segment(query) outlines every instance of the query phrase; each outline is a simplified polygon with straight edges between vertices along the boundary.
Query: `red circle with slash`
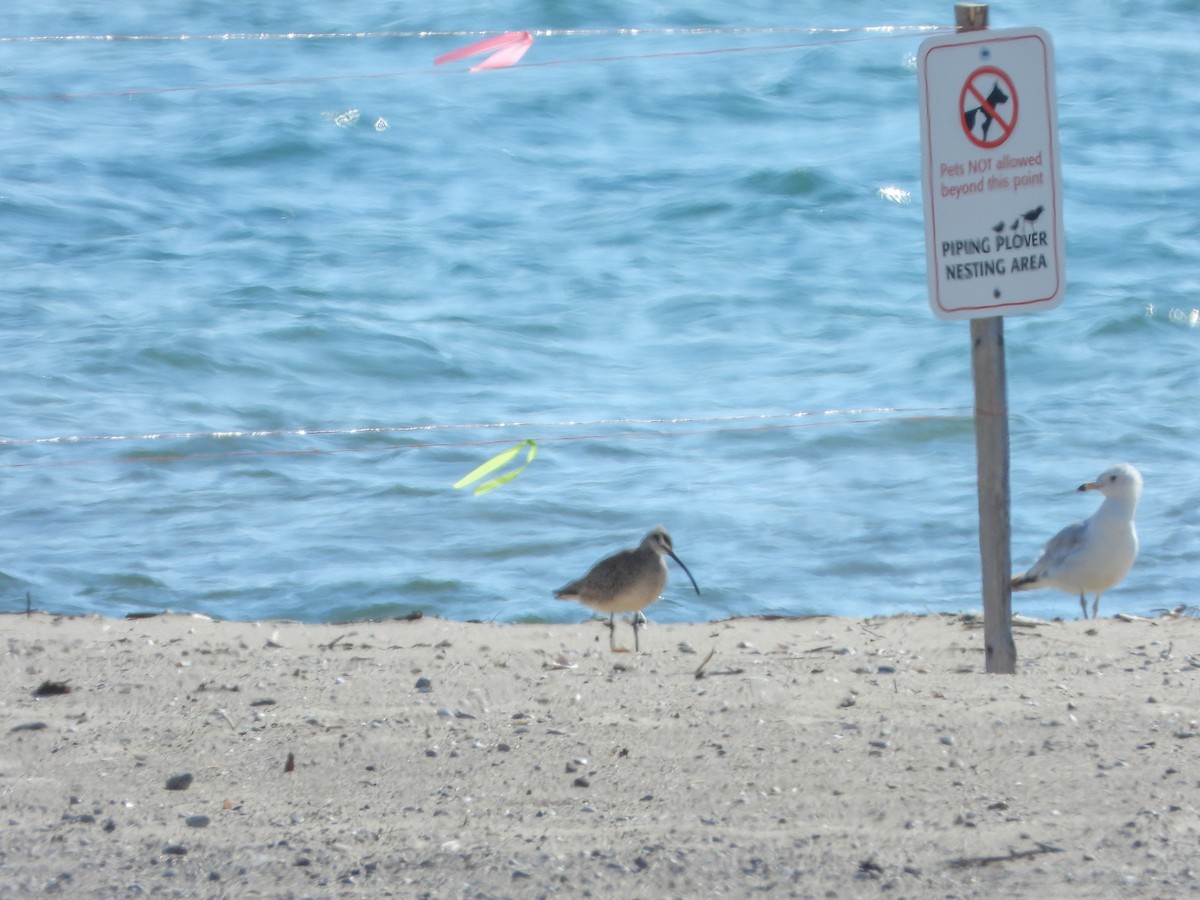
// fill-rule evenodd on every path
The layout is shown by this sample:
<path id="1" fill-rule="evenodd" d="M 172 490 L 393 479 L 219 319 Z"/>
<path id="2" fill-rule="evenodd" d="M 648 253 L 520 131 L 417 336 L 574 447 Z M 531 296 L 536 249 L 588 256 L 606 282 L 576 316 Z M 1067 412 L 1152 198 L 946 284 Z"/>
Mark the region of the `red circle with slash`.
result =
<path id="1" fill-rule="evenodd" d="M 1012 135 L 1017 121 L 1019 108 L 1017 94 L 1011 78 L 1002 70 L 993 66 L 985 66 L 977 69 L 968 76 L 960 94 L 960 121 L 967 138 L 978 147 L 989 149 L 1000 146 Z M 988 139 L 976 135 L 973 121 L 968 120 L 971 109 L 975 116 L 986 116 L 999 130 L 998 136 Z M 1007 91 L 1007 102 L 991 102 L 988 98 L 1003 83 L 1002 91 Z M 1003 116 L 996 107 L 1005 106 L 1011 102 L 1011 112 Z M 993 86 L 988 88 L 989 79 Z"/>

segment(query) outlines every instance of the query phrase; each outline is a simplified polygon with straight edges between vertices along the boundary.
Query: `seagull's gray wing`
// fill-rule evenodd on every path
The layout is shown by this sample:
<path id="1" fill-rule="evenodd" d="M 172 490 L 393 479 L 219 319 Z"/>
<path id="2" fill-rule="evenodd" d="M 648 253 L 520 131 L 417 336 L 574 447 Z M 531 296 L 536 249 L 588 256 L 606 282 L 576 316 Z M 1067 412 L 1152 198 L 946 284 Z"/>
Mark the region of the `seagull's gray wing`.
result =
<path id="1" fill-rule="evenodd" d="M 1059 532 L 1045 545 L 1040 556 L 1026 575 L 1035 580 L 1040 579 L 1060 569 L 1063 565 L 1079 548 L 1085 541 L 1087 530 L 1087 521 L 1080 521 L 1066 527 Z"/>

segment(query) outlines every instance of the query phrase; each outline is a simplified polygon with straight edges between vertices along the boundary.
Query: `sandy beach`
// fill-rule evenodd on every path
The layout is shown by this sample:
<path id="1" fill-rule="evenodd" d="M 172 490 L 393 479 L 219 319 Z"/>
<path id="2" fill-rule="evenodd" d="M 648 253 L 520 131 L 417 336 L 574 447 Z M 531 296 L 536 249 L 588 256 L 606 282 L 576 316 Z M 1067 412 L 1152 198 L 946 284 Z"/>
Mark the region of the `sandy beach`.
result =
<path id="1" fill-rule="evenodd" d="M 4 646 L 0 694 L 0 896 L 55 893 L 71 896 L 468 897 L 1175 897 L 1200 893 L 1200 728 L 1195 698 L 1199 621 L 1183 618 L 1051 622 L 1017 629 L 1018 675 L 984 675 L 981 623 L 958 617 L 759 619 L 648 627 L 641 635 L 641 654 L 609 652 L 606 622 L 567 625 L 470 624 L 431 619 L 326 625 L 216 621 L 182 614 L 125 620 L 36 614 L 0 617 Z M 618 641 L 631 642 L 629 624 L 618 623 Z"/>

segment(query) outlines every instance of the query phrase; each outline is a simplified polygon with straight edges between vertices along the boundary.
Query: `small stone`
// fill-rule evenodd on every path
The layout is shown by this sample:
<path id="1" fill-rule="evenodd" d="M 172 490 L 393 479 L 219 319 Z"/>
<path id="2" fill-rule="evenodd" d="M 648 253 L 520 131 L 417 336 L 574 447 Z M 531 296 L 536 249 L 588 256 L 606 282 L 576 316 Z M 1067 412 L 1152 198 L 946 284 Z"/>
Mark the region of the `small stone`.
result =
<path id="1" fill-rule="evenodd" d="M 72 690 L 68 683 L 59 681 L 52 681 L 46 680 L 34 692 L 34 697 L 42 697 L 69 694 Z"/>
<path id="2" fill-rule="evenodd" d="M 165 783 L 165 789 L 173 791 L 180 791 L 187 790 L 193 782 L 193 775 L 189 773 L 181 773 L 169 777 Z"/>
<path id="3" fill-rule="evenodd" d="M 206 828 L 210 823 L 210 818 L 206 815 L 194 815 L 186 818 L 185 823 L 188 827 L 195 828 Z"/>
<path id="4" fill-rule="evenodd" d="M 421 677 L 416 682 L 415 687 L 418 692 L 427 693 L 432 691 L 432 681 L 426 677 Z"/>
<path id="5" fill-rule="evenodd" d="M 165 847 L 163 852 L 168 855 L 183 856 L 187 854 L 188 852 L 187 848 L 179 844 L 170 844 Z"/>
<path id="6" fill-rule="evenodd" d="M 573 783 L 575 787 L 584 788 L 590 787 L 590 782 L 585 776 L 581 776 L 576 778 Z"/>

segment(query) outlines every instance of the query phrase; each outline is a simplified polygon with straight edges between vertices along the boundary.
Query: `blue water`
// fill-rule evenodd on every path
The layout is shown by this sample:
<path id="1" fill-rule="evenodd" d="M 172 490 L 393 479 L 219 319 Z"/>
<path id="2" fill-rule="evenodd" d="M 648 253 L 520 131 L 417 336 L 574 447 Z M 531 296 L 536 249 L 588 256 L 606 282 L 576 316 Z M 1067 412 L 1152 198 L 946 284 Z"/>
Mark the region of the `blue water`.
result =
<path id="1" fill-rule="evenodd" d="M 934 319 L 926 297 L 914 55 L 926 32 L 810 34 L 764 28 L 947 24 L 953 4 L 600 3 L 255 3 L 217 6 L 168 0 L 145 9 L 104 3 L 30 4 L 6 13 L 2 36 L 586 29 L 538 38 L 519 69 L 469 75 L 431 61 L 477 36 L 0 42 L 0 438 L 0 608 L 102 613 L 169 608 L 231 618 L 291 617 L 316 621 L 422 612 L 458 619 L 579 621 L 586 611 L 551 599 L 552 590 L 662 522 L 704 591 L 698 598 L 677 570 L 651 619 L 678 622 L 753 613 L 862 615 L 980 608 L 969 327 Z M 1200 524 L 1200 103 L 1195 3 L 1067 3 L 994 6 L 992 26 L 1041 25 L 1056 41 L 1069 291 L 1058 310 L 1006 319 L 1015 567 L 1031 563 L 1044 539 L 1097 504 L 1072 489 L 1118 460 L 1135 462 L 1147 481 L 1138 521 L 1143 551 L 1130 577 L 1104 598 L 1102 610 L 1137 612 L 1195 603 Z M 532 437 L 538 457 L 510 484 L 478 498 L 451 485 L 494 453 Z M 1017 596 L 1013 607 L 1031 615 L 1076 615 L 1074 598 L 1041 591 Z"/>

